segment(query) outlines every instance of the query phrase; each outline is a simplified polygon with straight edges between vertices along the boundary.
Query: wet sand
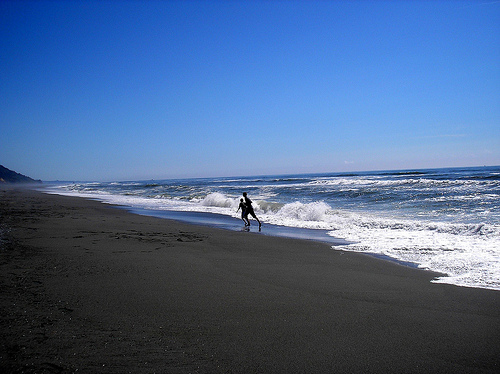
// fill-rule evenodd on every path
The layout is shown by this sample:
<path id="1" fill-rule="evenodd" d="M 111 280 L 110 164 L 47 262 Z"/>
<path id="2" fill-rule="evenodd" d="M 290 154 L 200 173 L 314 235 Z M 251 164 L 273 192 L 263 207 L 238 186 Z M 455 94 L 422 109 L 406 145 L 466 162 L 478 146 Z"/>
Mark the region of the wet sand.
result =
<path id="1" fill-rule="evenodd" d="M 47 194 L 25 189 L 0 187 L 0 332 L 0 371 L 12 373 L 500 373 L 500 292 L 430 283 L 435 274 L 360 254 L 332 250 L 330 245 L 306 240 L 290 239 L 200 226 L 133 214 L 95 201 Z"/>

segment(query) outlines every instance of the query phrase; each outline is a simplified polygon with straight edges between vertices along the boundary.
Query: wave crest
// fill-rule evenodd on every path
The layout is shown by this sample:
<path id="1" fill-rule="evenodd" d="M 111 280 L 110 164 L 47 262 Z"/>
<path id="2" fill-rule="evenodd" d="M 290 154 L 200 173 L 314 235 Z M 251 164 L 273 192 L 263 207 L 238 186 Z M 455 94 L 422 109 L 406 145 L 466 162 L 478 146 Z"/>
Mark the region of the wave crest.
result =
<path id="1" fill-rule="evenodd" d="M 331 208 L 329 205 L 323 202 L 314 202 L 305 204 L 300 202 L 293 202 L 295 203 L 286 204 L 279 210 L 277 214 L 285 218 L 289 218 L 304 221 L 323 221 L 325 215 Z"/>
<path id="2" fill-rule="evenodd" d="M 237 208 L 238 204 L 238 200 L 236 199 L 230 198 L 221 193 L 215 192 L 209 194 L 201 201 L 201 205 L 209 207 L 232 208 Z"/>

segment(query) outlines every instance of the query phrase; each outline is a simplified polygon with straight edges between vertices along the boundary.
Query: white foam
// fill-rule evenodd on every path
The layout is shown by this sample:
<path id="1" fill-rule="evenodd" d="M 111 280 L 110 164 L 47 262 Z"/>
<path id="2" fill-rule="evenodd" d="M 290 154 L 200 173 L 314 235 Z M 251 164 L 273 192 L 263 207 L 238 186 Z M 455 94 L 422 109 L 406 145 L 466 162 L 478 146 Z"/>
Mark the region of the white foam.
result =
<path id="1" fill-rule="evenodd" d="M 419 222 L 384 219 L 367 214 L 360 218 L 348 213 L 344 218 L 339 220 L 336 229 L 329 232 L 333 236 L 340 237 L 356 243 L 341 248 L 347 250 L 383 254 L 402 261 L 417 263 L 419 267 L 443 273 L 448 276 L 439 278 L 436 282 L 453 284 L 457 285 L 500 289 L 500 237 L 499 228 L 489 225 L 469 225 L 433 222 Z"/>

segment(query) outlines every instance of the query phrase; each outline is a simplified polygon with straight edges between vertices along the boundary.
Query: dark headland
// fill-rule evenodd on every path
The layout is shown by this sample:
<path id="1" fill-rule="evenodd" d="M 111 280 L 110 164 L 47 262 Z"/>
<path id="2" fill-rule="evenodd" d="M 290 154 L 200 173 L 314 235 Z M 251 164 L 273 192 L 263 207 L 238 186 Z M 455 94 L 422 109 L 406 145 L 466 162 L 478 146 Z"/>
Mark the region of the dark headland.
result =
<path id="1" fill-rule="evenodd" d="M 27 184 L 42 183 L 41 180 L 36 180 L 22 174 L 16 172 L 7 168 L 0 164 L 0 184 Z"/>

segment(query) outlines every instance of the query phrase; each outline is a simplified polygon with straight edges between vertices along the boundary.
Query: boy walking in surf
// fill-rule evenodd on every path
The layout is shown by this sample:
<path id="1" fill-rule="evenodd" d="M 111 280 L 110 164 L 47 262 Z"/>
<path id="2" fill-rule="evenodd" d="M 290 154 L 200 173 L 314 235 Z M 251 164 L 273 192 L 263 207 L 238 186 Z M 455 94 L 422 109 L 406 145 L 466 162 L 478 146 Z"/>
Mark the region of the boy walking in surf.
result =
<path id="1" fill-rule="evenodd" d="M 242 212 L 241 213 L 241 219 L 244 221 L 245 225 L 245 226 L 249 226 L 250 224 L 247 217 L 245 216 L 247 208 L 243 200 L 241 197 L 240 202 L 237 212 L 238 212 L 241 207 Z"/>
<path id="2" fill-rule="evenodd" d="M 260 221 L 255 214 L 255 213 L 252 206 L 252 201 L 247 197 L 247 193 L 245 192 L 243 192 L 243 196 L 245 201 L 246 208 L 245 213 L 245 217 L 248 223 L 248 226 L 250 226 L 250 223 L 248 217 L 249 214 L 257 220 L 259 224 L 259 231 L 261 227 L 261 223 Z"/>

